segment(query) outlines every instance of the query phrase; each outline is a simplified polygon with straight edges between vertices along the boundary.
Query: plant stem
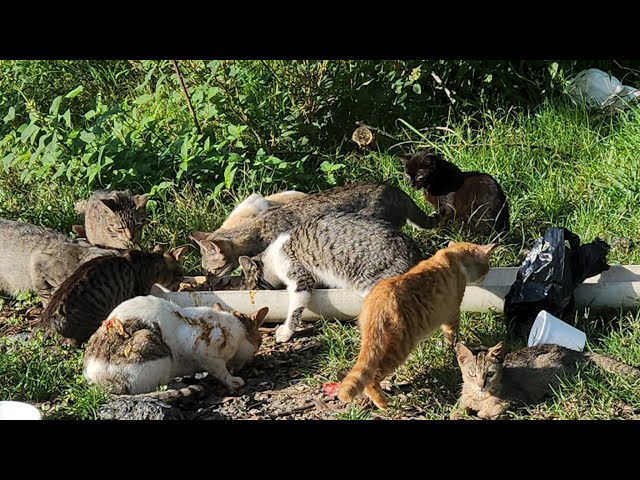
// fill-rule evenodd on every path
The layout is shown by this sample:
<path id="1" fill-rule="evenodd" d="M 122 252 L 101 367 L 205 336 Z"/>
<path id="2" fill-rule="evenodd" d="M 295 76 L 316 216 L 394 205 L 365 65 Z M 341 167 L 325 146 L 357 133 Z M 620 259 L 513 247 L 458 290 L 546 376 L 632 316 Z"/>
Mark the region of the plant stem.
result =
<path id="1" fill-rule="evenodd" d="M 175 70 L 179 80 L 181 86 L 182 92 L 186 100 L 189 111 L 194 121 L 196 127 L 199 134 L 203 134 L 198 120 L 194 110 L 192 104 L 185 82 L 178 65 L 176 60 L 170 60 Z"/>

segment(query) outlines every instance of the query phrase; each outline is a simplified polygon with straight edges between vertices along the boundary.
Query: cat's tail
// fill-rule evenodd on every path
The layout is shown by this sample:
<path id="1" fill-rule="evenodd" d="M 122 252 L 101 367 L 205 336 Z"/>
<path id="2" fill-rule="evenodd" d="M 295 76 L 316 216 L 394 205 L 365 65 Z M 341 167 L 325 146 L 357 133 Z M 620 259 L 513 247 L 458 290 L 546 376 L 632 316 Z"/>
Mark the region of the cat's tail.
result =
<path id="1" fill-rule="evenodd" d="M 586 352 L 585 355 L 598 366 L 611 373 L 618 373 L 630 376 L 637 379 L 640 379 L 640 369 L 634 367 L 614 359 L 605 355 L 593 352 Z"/>
<path id="2" fill-rule="evenodd" d="M 349 373 L 342 381 L 338 393 L 338 398 L 345 403 L 349 403 L 353 401 L 375 377 L 378 371 L 379 362 L 383 355 L 383 343 L 384 333 L 383 329 L 384 323 L 382 319 L 374 318 L 383 313 L 378 309 L 373 309 L 369 310 L 363 309 L 360 320 L 362 335 L 360 350 L 356 363 Z M 365 332 L 365 329 L 376 329 L 380 331 L 369 331 Z M 368 311 L 374 312 L 371 319 Z"/>

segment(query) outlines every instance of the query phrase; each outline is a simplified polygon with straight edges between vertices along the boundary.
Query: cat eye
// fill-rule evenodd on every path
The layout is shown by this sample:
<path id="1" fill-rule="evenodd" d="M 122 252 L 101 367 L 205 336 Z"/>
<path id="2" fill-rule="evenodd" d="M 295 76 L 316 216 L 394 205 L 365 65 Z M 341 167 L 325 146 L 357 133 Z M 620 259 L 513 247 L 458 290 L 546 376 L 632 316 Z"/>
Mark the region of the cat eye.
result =
<path id="1" fill-rule="evenodd" d="M 468 374 L 470 377 L 475 378 L 476 376 L 476 374 L 474 373 L 469 372 Z"/>
<path id="2" fill-rule="evenodd" d="M 487 377 L 490 378 L 494 376 L 495 372 L 491 372 L 493 371 L 487 373 Z"/>

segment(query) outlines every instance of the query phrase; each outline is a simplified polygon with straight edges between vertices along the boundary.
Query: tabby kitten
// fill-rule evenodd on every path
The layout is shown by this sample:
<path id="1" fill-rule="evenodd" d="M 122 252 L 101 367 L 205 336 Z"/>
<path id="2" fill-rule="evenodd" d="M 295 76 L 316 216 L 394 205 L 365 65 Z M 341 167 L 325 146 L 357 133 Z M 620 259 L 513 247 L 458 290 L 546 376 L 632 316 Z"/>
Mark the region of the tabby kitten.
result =
<path id="1" fill-rule="evenodd" d="M 478 235 L 486 235 L 494 231 L 500 233 L 509 231 L 509 213 L 507 199 L 501 187 L 491 175 L 479 172 L 463 172 L 454 164 L 433 153 L 422 151 L 413 154 L 403 154 L 399 156 L 405 170 L 405 175 L 411 187 L 417 189 L 424 189 L 425 197 L 433 206 L 438 213 L 440 228 L 451 222 L 457 225 L 471 224 Z"/>
<path id="2" fill-rule="evenodd" d="M 228 217 L 218 229 L 215 233 L 235 228 L 254 218 L 262 212 L 270 208 L 277 208 L 282 206 L 287 203 L 304 198 L 307 194 L 300 192 L 291 190 L 278 193 L 265 197 L 257 193 L 252 194 L 235 207 Z"/>
<path id="3" fill-rule="evenodd" d="M 54 230 L 39 226 L 15 221 L 0 219 L 0 291 L 13 296 L 21 291 L 32 291 L 39 295 L 44 305 L 48 302 L 55 289 L 82 264 L 94 258 L 106 256 L 113 256 L 118 253 L 112 250 L 95 247 L 85 241 L 72 239 Z"/>
<path id="4" fill-rule="evenodd" d="M 579 364 L 583 364 L 591 361 L 607 371 L 622 373 L 640 379 L 640 370 L 601 354 L 590 352 L 580 352 L 557 345 L 547 344 L 524 348 L 505 355 L 505 345 L 501 342 L 490 348 L 479 348 L 471 350 L 461 343 L 456 345 L 456 357 L 462 373 L 463 383 L 460 407 L 468 413 L 477 412 L 478 417 L 486 419 L 497 419 L 510 408 L 538 403 L 554 389 L 558 387 L 563 376 L 576 374 Z M 458 413 L 454 413 L 451 418 L 456 418 Z"/>
<path id="5" fill-rule="evenodd" d="M 329 288 L 351 288 L 364 296 L 380 279 L 405 272 L 422 258 L 420 250 L 412 239 L 395 229 L 391 224 L 356 214 L 342 212 L 323 215 L 311 221 L 306 222 L 279 237 L 260 255 L 252 259 L 243 255 L 239 260 L 246 278 L 245 287 L 253 286 L 271 288 L 286 286 L 289 292 L 289 307 L 286 321 L 276 329 L 276 342 L 286 342 L 291 338 L 300 321 L 301 315 L 309 303 L 313 289 L 319 284 Z"/>
<path id="6" fill-rule="evenodd" d="M 234 311 L 224 311 L 219 303 L 212 307 L 201 306 L 184 308 L 163 299 L 151 296 L 138 296 L 122 303 L 114 309 L 89 341 L 85 352 L 83 374 L 89 381 L 106 387 L 114 394 L 135 394 L 151 392 L 159 385 L 168 384 L 173 378 L 205 371 L 233 390 L 239 388 L 245 383 L 242 378 L 230 374 L 228 368 L 240 369 L 253 358 L 261 344 L 261 334 L 258 330 L 268 312 L 268 308 L 264 307 L 249 315 Z"/>
<path id="7" fill-rule="evenodd" d="M 136 247 L 140 245 L 142 229 L 147 220 L 146 213 L 146 206 L 149 195 L 132 195 L 127 191 L 109 191 L 102 190 L 94 192 L 87 200 L 80 201 L 75 204 L 76 212 L 84 215 L 84 228 L 73 225 L 73 231 L 81 236 L 84 234 L 90 243 L 107 248 L 126 249 Z"/>
<path id="8" fill-rule="evenodd" d="M 453 345 L 459 326 L 460 307 L 467 284 L 479 284 L 489 272 L 489 256 L 496 244 L 478 245 L 466 242 L 450 243 L 448 247 L 440 250 L 432 257 L 419 263 L 406 273 L 382 280 L 376 284 L 364 300 L 359 318 L 361 333 L 360 353 L 354 367 L 342 382 L 338 394 L 339 399 L 347 404 L 363 391 L 378 408 L 384 409 L 388 403 L 379 383 L 406 360 L 415 346 L 437 328 L 441 326 L 446 343 Z"/>
<path id="9" fill-rule="evenodd" d="M 128 299 L 136 296 L 149 294 L 153 285 L 157 283 L 169 289 L 176 289 L 183 277 L 181 262 L 188 246 L 184 246 L 163 254 L 160 248 L 156 247 L 158 251 L 151 253 L 131 250 L 120 256 L 98 258 L 85 263 L 63 282 L 41 315 L 41 323 L 47 329 L 71 340 L 75 345 L 85 341 L 97 330 L 101 323 L 117 305 Z"/>
<path id="10" fill-rule="evenodd" d="M 406 193 L 396 187 L 380 182 L 361 182 L 338 187 L 312 194 L 274 209 L 269 209 L 261 213 L 255 218 L 237 227 L 221 232 L 192 232 L 191 238 L 199 244 L 202 256 L 202 268 L 210 276 L 221 278 L 227 277 L 238 265 L 238 258 L 243 255 L 252 256 L 263 252 L 278 236 L 307 221 L 311 221 L 323 214 L 335 212 L 350 212 L 388 222 L 399 230 L 407 220 L 421 228 L 431 228 L 435 226 L 435 221 L 421 210 Z"/>

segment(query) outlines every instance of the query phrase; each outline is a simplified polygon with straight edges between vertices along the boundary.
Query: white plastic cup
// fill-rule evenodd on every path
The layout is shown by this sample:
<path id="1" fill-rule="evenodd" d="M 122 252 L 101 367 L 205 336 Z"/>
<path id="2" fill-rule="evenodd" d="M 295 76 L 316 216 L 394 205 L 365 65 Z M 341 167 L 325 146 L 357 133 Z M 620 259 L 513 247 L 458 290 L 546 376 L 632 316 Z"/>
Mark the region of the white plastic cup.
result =
<path id="1" fill-rule="evenodd" d="M 41 420 L 41 414 L 39 410 L 33 406 L 27 403 L 12 401 L 0 401 L 0 420 Z"/>
<path id="2" fill-rule="evenodd" d="M 582 331 L 557 318 L 543 309 L 536 318 L 532 327 L 528 340 L 528 346 L 535 346 L 543 344 L 556 344 L 573 350 L 582 351 L 586 342 L 586 334 Z"/>

